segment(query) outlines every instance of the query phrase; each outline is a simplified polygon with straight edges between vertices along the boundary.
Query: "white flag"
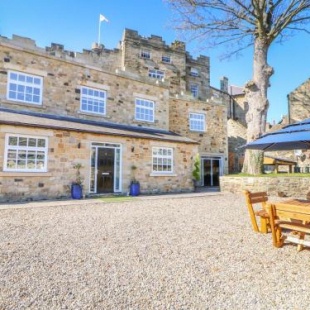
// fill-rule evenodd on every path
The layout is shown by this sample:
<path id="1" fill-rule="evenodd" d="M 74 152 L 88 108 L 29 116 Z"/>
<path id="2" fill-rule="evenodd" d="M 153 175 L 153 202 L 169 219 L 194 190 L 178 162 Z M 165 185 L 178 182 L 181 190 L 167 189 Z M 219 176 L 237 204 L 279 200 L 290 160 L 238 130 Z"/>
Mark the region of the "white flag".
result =
<path id="1" fill-rule="evenodd" d="M 109 22 L 107 18 L 101 14 L 100 15 L 100 22 L 104 21 Z"/>

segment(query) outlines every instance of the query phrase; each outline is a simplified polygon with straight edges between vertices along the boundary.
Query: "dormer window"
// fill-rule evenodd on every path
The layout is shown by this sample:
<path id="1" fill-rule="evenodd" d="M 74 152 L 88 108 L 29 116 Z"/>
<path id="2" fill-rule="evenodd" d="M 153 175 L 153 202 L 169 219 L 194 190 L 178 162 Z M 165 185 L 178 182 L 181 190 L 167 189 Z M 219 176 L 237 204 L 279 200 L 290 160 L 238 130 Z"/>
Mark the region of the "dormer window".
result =
<path id="1" fill-rule="evenodd" d="M 197 68 L 191 68 L 190 71 L 190 75 L 196 77 L 198 77 L 199 76 L 199 72 Z"/>
<path id="2" fill-rule="evenodd" d="M 151 54 L 149 50 L 141 50 L 140 54 L 141 58 L 148 59 L 152 58 L 151 57 Z"/>

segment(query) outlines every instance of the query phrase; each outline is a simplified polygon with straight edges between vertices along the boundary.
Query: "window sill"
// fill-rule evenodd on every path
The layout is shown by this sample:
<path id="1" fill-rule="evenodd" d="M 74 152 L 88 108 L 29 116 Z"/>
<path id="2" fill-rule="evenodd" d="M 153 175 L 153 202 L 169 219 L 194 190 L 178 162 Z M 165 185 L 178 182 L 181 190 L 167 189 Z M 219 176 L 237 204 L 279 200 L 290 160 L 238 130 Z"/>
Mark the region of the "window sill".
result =
<path id="1" fill-rule="evenodd" d="M 135 117 L 135 121 L 139 123 L 153 124 L 156 122 L 154 120 L 152 121 L 137 119 Z"/>
<path id="2" fill-rule="evenodd" d="M 45 172 L 23 172 L 3 171 L 4 172 L 0 172 L 0 177 L 51 177 L 52 175 L 51 173 Z"/>
<path id="3" fill-rule="evenodd" d="M 207 131 L 194 130 L 190 129 L 190 132 L 199 133 L 204 133 Z"/>
<path id="4" fill-rule="evenodd" d="M 91 112 L 79 110 L 78 113 L 78 114 L 91 116 L 104 117 L 106 116 L 105 112 L 104 114 L 102 113 Z"/>
<path id="5" fill-rule="evenodd" d="M 24 106 L 41 109 L 47 109 L 43 106 L 43 102 L 39 103 L 41 104 L 33 103 L 19 101 L 15 101 L 10 99 L 3 99 L 2 103 L 3 102 L 4 103 L 17 105 Z"/>
<path id="6" fill-rule="evenodd" d="M 155 177 L 175 177 L 178 175 L 174 173 L 151 173 L 150 176 Z"/>

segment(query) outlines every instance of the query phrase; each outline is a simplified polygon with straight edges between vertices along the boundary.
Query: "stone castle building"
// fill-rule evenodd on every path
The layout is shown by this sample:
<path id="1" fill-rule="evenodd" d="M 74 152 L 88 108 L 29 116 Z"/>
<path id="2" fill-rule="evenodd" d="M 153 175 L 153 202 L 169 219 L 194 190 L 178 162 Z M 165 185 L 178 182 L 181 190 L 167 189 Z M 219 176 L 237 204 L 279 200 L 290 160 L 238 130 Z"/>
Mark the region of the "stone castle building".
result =
<path id="1" fill-rule="evenodd" d="M 55 44 L 45 48 L 37 47 L 34 40 L 14 35 L 11 39 L 0 36 L 0 55 L 1 59 L 0 78 L 0 201 L 59 198 L 70 196 L 70 186 L 75 177 L 74 165 L 80 164 L 84 195 L 93 195 L 105 193 L 127 193 L 133 177 L 140 182 L 141 193 L 189 192 L 193 190 L 192 174 L 194 157 L 199 152 L 201 160 L 201 177 L 200 186 L 219 186 L 219 176 L 228 172 L 227 109 L 230 97 L 226 92 L 210 87 L 210 59 L 204 55 L 195 59 L 187 52 L 184 42 L 176 41 L 169 46 L 159 36 L 142 37 L 135 31 L 126 29 L 118 47 L 111 51 L 95 44 L 91 50 L 84 50 L 80 53 L 65 50 L 63 45 Z"/>

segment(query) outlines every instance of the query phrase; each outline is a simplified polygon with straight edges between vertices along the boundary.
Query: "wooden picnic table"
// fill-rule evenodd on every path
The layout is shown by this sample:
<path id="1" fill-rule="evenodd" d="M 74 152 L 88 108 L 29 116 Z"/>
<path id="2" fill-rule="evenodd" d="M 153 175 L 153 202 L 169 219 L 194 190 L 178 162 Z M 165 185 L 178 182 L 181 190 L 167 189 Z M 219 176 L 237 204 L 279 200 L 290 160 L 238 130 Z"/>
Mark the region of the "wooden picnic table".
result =
<path id="1" fill-rule="evenodd" d="M 268 204 L 267 207 L 270 218 L 270 224 L 273 237 L 273 242 L 276 247 L 282 247 L 284 240 L 299 244 L 298 245 L 298 252 L 303 248 L 303 245 L 310 246 L 310 241 L 304 240 L 305 234 L 310 234 L 310 200 L 300 199 L 289 199 L 283 201 L 271 203 Z M 282 235 L 282 228 L 291 232 L 289 235 Z"/>
<path id="2" fill-rule="evenodd" d="M 303 206 L 310 207 L 310 200 L 300 199 L 288 199 L 290 200 L 286 200 L 279 202 L 282 204 L 286 204 L 299 206 Z"/>

